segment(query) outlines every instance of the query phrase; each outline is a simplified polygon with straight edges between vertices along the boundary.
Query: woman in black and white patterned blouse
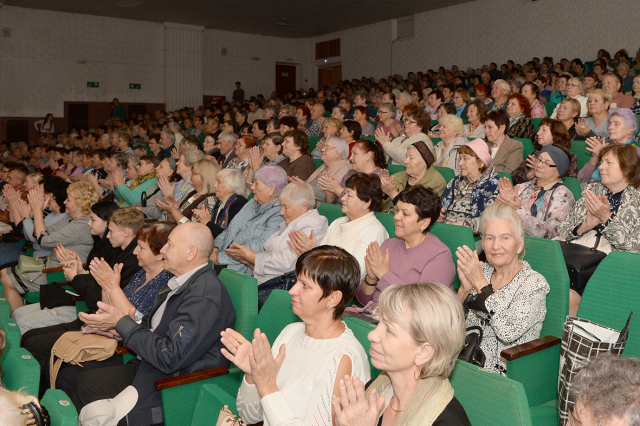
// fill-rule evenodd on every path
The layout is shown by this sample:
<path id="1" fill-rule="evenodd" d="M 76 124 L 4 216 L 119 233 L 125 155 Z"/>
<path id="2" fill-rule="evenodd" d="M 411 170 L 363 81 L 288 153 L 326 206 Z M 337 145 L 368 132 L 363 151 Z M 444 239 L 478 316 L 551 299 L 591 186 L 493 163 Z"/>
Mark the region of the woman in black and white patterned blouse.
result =
<path id="1" fill-rule="evenodd" d="M 457 294 L 465 309 L 467 327 L 480 326 L 484 332 L 481 347 L 486 357 L 484 369 L 506 375 L 506 362 L 500 355 L 503 350 L 538 338 L 546 313 L 546 296 L 549 291 L 549 285 L 542 275 L 532 270 L 527 262 L 519 259 L 524 247 L 524 226 L 516 211 L 508 205 L 497 203 L 487 208 L 481 217 L 480 228 L 483 247 L 488 263 L 481 263 L 478 259 L 477 253 L 466 246 L 460 247 L 456 252 L 458 259 L 458 272 L 461 284 Z"/>

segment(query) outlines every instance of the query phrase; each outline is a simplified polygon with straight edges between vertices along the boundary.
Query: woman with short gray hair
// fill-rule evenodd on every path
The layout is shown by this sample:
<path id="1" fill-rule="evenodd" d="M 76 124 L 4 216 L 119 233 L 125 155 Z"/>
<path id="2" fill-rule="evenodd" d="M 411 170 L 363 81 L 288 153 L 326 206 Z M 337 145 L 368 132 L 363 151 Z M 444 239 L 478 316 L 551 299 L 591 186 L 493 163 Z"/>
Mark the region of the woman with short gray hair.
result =
<path id="1" fill-rule="evenodd" d="M 542 275 L 532 270 L 528 262 L 519 259 L 524 255 L 524 242 L 525 228 L 517 212 L 509 205 L 497 203 L 486 208 L 480 220 L 480 231 L 482 238 L 482 246 L 488 262 L 480 263 L 477 252 L 466 246 L 459 247 L 456 252 L 458 259 L 458 274 L 461 284 L 457 294 L 467 312 L 466 327 L 477 326 L 482 327 L 483 335 L 481 346 L 486 358 L 484 369 L 488 371 L 506 375 L 506 362 L 500 355 L 503 350 L 539 338 L 546 312 L 546 296 L 549 291 L 549 285 Z"/>
<path id="2" fill-rule="evenodd" d="M 251 269 L 259 284 L 283 275 L 294 270 L 298 255 L 288 244 L 290 232 L 296 230 L 303 232 L 309 236 L 313 231 L 318 238 L 324 238 L 328 225 L 327 219 L 319 214 L 315 208 L 315 202 L 314 191 L 308 183 L 300 182 L 290 182 L 282 191 L 279 196 L 279 200 L 281 207 L 280 214 L 284 220 L 278 227 L 277 232 L 267 239 L 258 253 L 240 244 L 234 244 L 225 252 L 240 261 Z"/>
<path id="3" fill-rule="evenodd" d="M 334 202 L 336 195 L 332 192 L 323 190 L 318 184 L 331 176 L 335 177 L 339 183 L 344 176 L 351 168 L 351 164 L 348 159 L 349 157 L 349 146 L 345 140 L 337 136 L 327 136 L 322 152 L 321 160 L 325 163 L 316 170 L 306 181 L 313 189 L 316 201 L 316 206 L 323 202 L 330 203 Z M 293 178 L 294 181 L 302 181 L 297 178 Z"/>

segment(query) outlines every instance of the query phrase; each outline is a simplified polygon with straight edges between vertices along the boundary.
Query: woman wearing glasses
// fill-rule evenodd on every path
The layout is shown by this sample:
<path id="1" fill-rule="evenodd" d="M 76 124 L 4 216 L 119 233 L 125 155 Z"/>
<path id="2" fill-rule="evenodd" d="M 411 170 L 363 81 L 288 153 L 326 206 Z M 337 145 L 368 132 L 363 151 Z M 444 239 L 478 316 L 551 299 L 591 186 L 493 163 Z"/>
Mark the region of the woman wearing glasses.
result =
<path id="1" fill-rule="evenodd" d="M 383 131 L 382 129 L 377 129 L 374 135 L 378 143 L 382 145 L 384 151 L 390 164 L 401 165 L 405 162 L 408 147 L 417 142 L 421 141 L 425 143 L 432 149 L 433 145 L 431 140 L 426 134 L 431 126 L 431 120 L 428 114 L 420 108 L 408 110 L 404 115 L 403 121 L 404 125 L 404 136 L 399 136 L 392 139 L 392 135 Z"/>
<path id="2" fill-rule="evenodd" d="M 556 237 L 560 226 L 573 207 L 575 201 L 572 193 L 560 180 L 560 176 L 564 175 L 570 164 L 569 154 L 557 145 L 545 145 L 535 158 L 534 179 L 513 187 L 510 180 L 506 178 L 501 178 L 498 187 L 500 194 L 495 201 L 506 204 L 513 207 L 522 220 L 526 235 L 541 238 L 552 239 Z"/>

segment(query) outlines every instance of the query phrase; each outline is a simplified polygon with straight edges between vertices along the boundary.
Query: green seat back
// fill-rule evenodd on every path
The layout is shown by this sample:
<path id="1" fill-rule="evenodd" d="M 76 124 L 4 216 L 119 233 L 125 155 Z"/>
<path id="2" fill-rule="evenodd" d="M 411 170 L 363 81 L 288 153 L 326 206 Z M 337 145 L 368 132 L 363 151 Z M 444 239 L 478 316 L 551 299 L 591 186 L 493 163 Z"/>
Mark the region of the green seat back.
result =
<path id="1" fill-rule="evenodd" d="M 198 135 L 197 138 L 201 143 L 203 143 L 206 137 L 207 136 L 203 133 L 202 133 Z"/>
<path id="2" fill-rule="evenodd" d="M 316 168 L 317 169 L 323 165 L 325 163 L 320 159 L 316 159 L 314 158 L 313 160 L 315 164 Z"/>
<path id="3" fill-rule="evenodd" d="M 359 139 L 361 139 L 370 140 L 368 141 L 375 142 L 375 137 L 373 136 L 364 136 Z"/>
<path id="4" fill-rule="evenodd" d="M 34 396 L 38 396 L 40 377 L 40 365 L 30 353 L 25 348 L 12 348 L 7 354 L 2 364 L 3 373 L 2 376 L 2 381 L 9 390 L 16 391 L 21 389 L 28 394 Z"/>
<path id="5" fill-rule="evenodd" d="M 543 104 L 545 107 L 547 114 L 548 117 L 552 117 L 551 116 L 557 105 L 557 103 L 555 102 L 544 102 Z"/>
<path id="6" fill-rule="evenodd" d="M 324 113 L 324 117 L 326 118 L 330 118 L 331 116 L 331 111 L 327 111 Z"/>
<path id="7" fill-rule="evenodd" d="M 589 62 L 584 62 L 585 70 L 585 72 L 593 71 L 593 67 L 595 63 L 595 61 L 587 61 Z"/>
<path id="8" fill-rule="evenodd" d="M 10 316 L 11 308 L 10 304 L 7 300 L 6 298 L 0 296 L 0 318 L 7 318 Z M 0 291 L 2 290 L 2 286 L 0 284 Z"/>
<path id="9" fill-rule="evenodd" d="M 63 271 L 58 271 L 56 272 L 51 272 L 46 274 L 48 283 L 62 282 L 66 282 L 67 280 L 65 276 Z"/>
<path id="10" fill-rule="evenodd" d="M 370 371 L 372 379 L 376 378 L 382 371 L 374 367 L 371 363 L 371 358 L 369 352 L 371 343 L 368 338 L 368 334 L 376 327 L 374 325 L 361 319 L 352 317 L 345 318 L 345 322 L 352 331 L 364 349 L 370 364 Z"/>
<path id="11" fill-rule="evenodd" d="M 2 365 L 9 351 L 20 346 L 21 336 L 21 332 L 16 322 L 8 316 L 0 317 L 0 328 L 5 331 L 6 341 L 5 348 L 1 358 L 0 356 L 0 365 Z"/>
<path id="12" fill-rule="evenodd" d="M 336 219 L 346 215 L 342 212 L 342 206 L 340 205 L 325 203 L 321 203 L 317 209 L 319 214 L 327 218 L 329 225 Z"/>
<path id="13" fill-rule="evenodd" d="M 562 180 L 565 185 L 573 194 L 575 201 L 576 201 L 581 198 L 582 194 L 582 188 L 580 183 L 578 179 L 573 177 L 566 177 L 562 179 Z"/>
<path id="14" fill-rule="evenodd" d="M 315 149 L 318 143 L 322 137 L 309 137 L 310 147 L 309 152 L 313 152 Z"/>
<path id="15" fill-rule="evenodd" d="M 191 426 L 211 426 L 216 415 L 211 413 L 219 413 L 223 406 L 227 405 L 230 410 L 237 414 L 236 399 L 236 395 L 230 395 L 222 388 L 215 384 L 206 384 L 201 387 L 195 406 Z"/>
<path id="16" fill-rule="evenodd" d="M 640 135 L 640 115 L 638 114 L 636 114 L 636 117 L 639 123 L 638 135 L 639 133 Z"/>
<path id="17" fill-rule="evenodd" d="M 220 272 L 219 277 L 220 281 L 225 285 L 231 299 L 236 315 L 234 329 L 241 334 L 248 340 L 253 339 L 253 326 L 256 320 L 258 313 L 258 284 L 256 278 L 227 268 Z"/>
<path id="18" fill-rule="evenodd" d="M 531 140 L 527 138 L 512 138 L 521 142 L 523 146 L 523 160 L 527 158 L 528 156 L 534 152 L 534 148 L 533 144 Z"/>
<path id="19" fill-rule="evenodd" d="M 252 190 L 248 196 L 247 195 L 247 199 L 249 202 L 252 198 L 253 200 L 254 195 Z"/>
<path id="20" fill-rule="evenodd" d="M 522 384 L 501 375 L 484 371 L 478 367 L 458 360 L 449 379 L 455 392 L 455 396 L 464 408 L 471 424 L 475 426 L 528 426 L 532 424 L 527 396 Z"/>
<path id="21" fill-rule="evenodd" d="M 549 284 L 550 290 L 546 298 L 546 307 L 547 311 L 540 336 L 544 336 L 551 335 L 557 337 L 562 337 L 563 326 L 569 311 L 569 278 L 567 269 L 559 242 L 541 238 L 529 237 L 525 237 L 525 255 L 524 259 L 528 262 L 533 270 L 543 275 Z"/>
<path id="22" fill-rule="evenodd" d="M 455 172 L 454 170 L 447 167 L 441 167 L 433 166 L 437 172 L 438 171 L 441 174 L 447 183 L 448 183 L 455 178 Z"/>
<path id="23" fill-rule="evenodd" d="M 76 409 L 70 399 L 63 390 L 56 389 L 48 389 L 43 397 L 40 404 L 47 409 L 50 417 L 52 426 L 78 426 L 78 414 Z"/>
<path id="24" fill-rule="evenodd" d="M 434 147 L 441 141 L 441 138 L 435 137 L 434 138 L 430 138 Z"/>
<path id="25" fill-rule="evenodd" d="M 577 159 L 578 168 L 580 171 L 585 164 L 589 162 L 592 154 L 586 150 L 586 141 L 577 141 L 573 140 L 575 141 L 571 141 L 571 145 L 570 152 L 576 155 Z"/>
<path id="26" fill-rule="evenodd" d="M 542 118 L 531 118 L 533 124 L 537 132 L 539 130 L 540 122 L 544 119 Z"/>
<path id="27" fill-rule="evenodd" d="M 406 171 L 406 166 L 402 165 L 388 165 L 387 167 L 387 171 L 388 169 L 390 175 L 393 175 L 400 172 L 405 171 Z"/>
<path id="28" fill-rule="evenodd" d="M 625 94 L 633 94 L 632 89 L 632 84 L 628 84 L 622 88 L 621 92 Z M 632 93 L 629 93 L 630 92 Z"/>
<path id="29" fill-rule="evenodd" d="M 260 311 L 254 329 L 259 328 L 261 332 L 265 333 L 271 345 L 285 327 L 292 323 L 301 321 L 299 317 L 292 312 L 291 297 L 286 290 L 273 290 L 270 294 L 267 300 Z"/>
<path id="30" fill-rule="evenodd" d="M 602 261 L 587 284 L 580 305 L 577 316 L 620 331 L 624 326 L 632 310 L 635 316 L 630 327 L 630 334 L 623 355 L 629 357 L 640 357 L 640 330 L 638 326 L 640 311 L 640 264 L 640 254 L 617 251 L 613 251 Z"/>
<path id="31" fill-rule="evenodd" d="M 374 128 L 377 128 L 377 126 L 379 122 L 380 121 L 370 121 L 368 122 L 374 126 Z"/>
<path id="32" fill-rule="evenodd" d="M 430 232 L 449 248 L 452 254 L 454 265 L 456 265 L 457 260 L 456 251 L 458 247 L 465 245 L 472 249 L 475 249 L 475 242 L 471 228 L 464 226 L 453 225 L 437 222 L 431 227 Z M 460 284 L 459 279 L 456 272 L 456 277 L 453 284 L 454 288 L 458 288 Z"/>
<path id="33" fill-rule="evenodd" d="M 511 175 L 509 173 L 505 172 L 497 172 L 498 176 L 501 178 L 505 177 L 512 181 Z"/>
<path id="34" fill-rule="evenodd" d="M 386 229 L 389 235 L 389 238 L 395 238 L 395 228 L 394 215 L 380 212 L 374 212 L 376 217 Z"/>

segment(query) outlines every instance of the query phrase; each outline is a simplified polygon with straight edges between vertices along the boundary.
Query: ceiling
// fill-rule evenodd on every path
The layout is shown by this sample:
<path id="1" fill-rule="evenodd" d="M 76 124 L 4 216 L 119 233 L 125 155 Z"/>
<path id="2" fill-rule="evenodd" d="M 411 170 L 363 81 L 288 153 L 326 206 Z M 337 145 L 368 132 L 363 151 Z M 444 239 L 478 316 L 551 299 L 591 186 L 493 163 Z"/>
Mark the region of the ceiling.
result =
<path id="1" fill-rule="evenodd" d="M 15 0 L 4 0 L 4 4 L 21 7 L 156 22 L 169 22 L 203 26 L 207 28 L 270 36 L 294 38 L 311 37 L 392 19 L 404 17 L 417 13 L 472 1 L 474 0 L 236 0 L 229 2 L 209 0 Z"/>

